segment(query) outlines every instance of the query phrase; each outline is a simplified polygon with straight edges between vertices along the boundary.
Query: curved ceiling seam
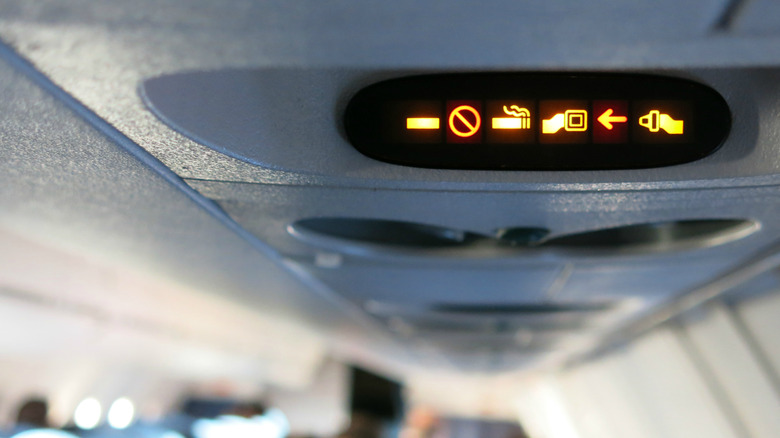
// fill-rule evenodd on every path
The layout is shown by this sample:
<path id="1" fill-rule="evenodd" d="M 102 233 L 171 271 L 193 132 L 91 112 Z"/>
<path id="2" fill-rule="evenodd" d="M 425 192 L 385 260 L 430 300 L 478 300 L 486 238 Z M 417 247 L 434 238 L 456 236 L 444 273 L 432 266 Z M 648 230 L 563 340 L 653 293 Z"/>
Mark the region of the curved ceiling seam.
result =
<path id="1" fill-rule="evenodd" d="M 61 88 L 26 59 L 13 50 L 5 41 L 0 40 L 0 58 L 7 62 L 14 68 L 80 117 L 92 127 L 165 180 L 225 226 L 279 266 L 292 274 L 282 261 L 281 255 L 274 249 L 263 242 L 232 219 L 217 203 L 206 197 L 192 187 L 163 163 Z"/>

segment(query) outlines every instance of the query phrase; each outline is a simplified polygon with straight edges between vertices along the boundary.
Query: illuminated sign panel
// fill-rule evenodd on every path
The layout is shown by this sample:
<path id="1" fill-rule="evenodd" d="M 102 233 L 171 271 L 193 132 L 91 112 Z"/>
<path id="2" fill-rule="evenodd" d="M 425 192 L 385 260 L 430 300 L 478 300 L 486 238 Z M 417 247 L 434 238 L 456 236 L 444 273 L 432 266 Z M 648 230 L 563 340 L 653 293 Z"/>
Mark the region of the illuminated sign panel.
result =
<path id="1" fill-rule="evenodd" d="M 350 142 L 365 155 L 388 162 L 421 167 L 466 169 L 541 170 L 628 169 L 664 166 L 693 161 L 714 152 L 724 141 L 730 128 L 731 116 L 724 99 L 709 87 L 686 80 L 655 76 L 622 74 L 484 74 L 429 75 L 390 80 L 368 87 L 354 96 L 347 109 L 345 125 Z"/>

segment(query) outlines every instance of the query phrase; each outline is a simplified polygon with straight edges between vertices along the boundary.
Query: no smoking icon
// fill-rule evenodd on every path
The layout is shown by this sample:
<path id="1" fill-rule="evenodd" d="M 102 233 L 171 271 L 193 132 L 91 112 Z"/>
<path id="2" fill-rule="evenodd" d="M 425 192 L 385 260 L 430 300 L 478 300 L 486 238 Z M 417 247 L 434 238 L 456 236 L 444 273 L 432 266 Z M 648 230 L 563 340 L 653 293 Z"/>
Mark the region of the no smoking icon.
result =
<path id="1" fill-rule="evenodd" d="M 465 143 L 479 142 L 481 139 L 479 135 L 481 126 L 480 102 L 448 102 L 448 112 L 449 110 L 447 140 L 451 143 Z"/>

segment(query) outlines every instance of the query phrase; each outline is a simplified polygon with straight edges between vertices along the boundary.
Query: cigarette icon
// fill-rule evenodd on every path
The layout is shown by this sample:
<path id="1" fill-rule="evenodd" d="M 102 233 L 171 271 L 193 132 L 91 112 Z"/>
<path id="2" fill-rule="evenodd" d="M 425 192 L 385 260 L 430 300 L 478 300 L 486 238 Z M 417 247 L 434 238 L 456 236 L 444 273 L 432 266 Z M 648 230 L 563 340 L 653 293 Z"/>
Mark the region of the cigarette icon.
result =
<path id="1" fill-rule="evenodd" d="M 530 129 L 530 122 L 529 118 L 492 118 L 492 129 Z"/>
<path id="2" fill-rule="evenodd" d="M 530 129 L 530 114 L 529 110 L 525 108 L 521 108 L 516 105 L 511 105 L 511 108 L 503 107 L 504 112 L 508 115 L 512 115 L 514 117 L 500 117 L 492 118 L 492 128 L 495 129 L 517 130 L 522 129 Z"/>

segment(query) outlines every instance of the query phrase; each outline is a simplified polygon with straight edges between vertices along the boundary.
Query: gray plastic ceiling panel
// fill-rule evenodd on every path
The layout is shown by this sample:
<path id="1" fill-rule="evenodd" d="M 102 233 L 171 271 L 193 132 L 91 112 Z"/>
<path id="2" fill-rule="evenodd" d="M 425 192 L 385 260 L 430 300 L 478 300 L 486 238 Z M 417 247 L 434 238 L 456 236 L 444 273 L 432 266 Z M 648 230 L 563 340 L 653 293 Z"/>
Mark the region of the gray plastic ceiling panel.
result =
<path id="1" fill-rule="evenodd" d="M 727 173 L 712 161 L 672 169 L 635 172 L 541 173 L 429 172 L 378 163 L 356 154 L 337 134 L 339 102 L 358 87 L 378 78 L 427 71 L 588 69 L 592 70 L 642 70 L 677 69 L 672 73 L 696 77 L 716 86 L 748 118 L 740 117 L 736 129 L 753 120 L 763 95 L 774 106 L 776 89 L 764 89 L 777 81 L 755 77 L 747 81 L 727 72 L 706 73 L 702 67 L 776 66 L 780 60 L 778 39 L 733 37 L 709 32 L 728 4 L 722 0 L 635 2 L 608 0 L 595 2 L 557 1 L 532 6 L 512 1 L 458 3 L 337 1 L 322 5 L 311 3 L 226 1 L 216 5 L 207 1 L 98 3 L 17 0 L 0 2 L 0 35 L 55 81 L 183 177 L 206 179 L 289 184 L 336 184 L 354 186 L 427 186 L 447 182 L 481 189 L 512 189 L 539 183 L 552 190 L 562 184 L 591 188 L 620 182 L 622 187 L 658 187 L 668 180 L 684 185 L 684 175 L 696 180 L 758 174 L 777 167 L 777 158 L 759 154 L 765 161 L 743 156 L 755 146 L 751 132 L 716 158 L 730 163 Z M 274 125 L 260 119 L 263 168 L 221 154 L 172 131 L 146 109 L 136 91 L 140 83 L 156 76 L 192 71 L 212 71 L 244 67 L 271 72 L 264 84 L 265 115 L 277 104 L 292 105 L 281 98 L 299 96 L 295 88 L 314 89 L 315 95 L 303 96 L 302 107 L 317 112 L 318 129 L 307 135 L 295 132 L 293 123 Z M 760 130 L 763 136 L 777 135 L 776 120 L 766 120 Z M 306 156 L 325 160 L 322 165 L 300 161 Z M 308 76 L 314 85 L 299 80 Z M 291 80 L 278 79 L 287 72 Z"/>
<path id="2" fill-rule="evenodd" d="M 356 301 L 377 301 L 413 305 L 451 300 L 475 303 L 513 303 L 534 298 L 540 302 L 577 303 L 627 300 L 634 303 L 620 318 L 630 317 L 630 312 L 646 311 L 719 275 L 780 239 L 780 227 L 775 219 L 780 212 L 780 200 L 776 186 L 688 191 L 521 192 L 509 193 L 479 192 L 374 190 L 223 183 L 189 180 L 192 185 L 216 201 L 239 222 L 335 291 Z M 505 226 L 548 227 L 552 237 L 625 225 L 693 219 L 748 219 L 760 224 L 758 230 L 742 239 L 709 248 L 646 253 L 621 247 L 603 248 L 528 247 L 458 248 L 401 250 L 390 247 L 355 252 L 351 241 L 325 245 L 303 241 L 289 235 L 288 226 L 303 218 L 363 218 L 404 221 L 471 231 L 487 235 Z M 330 267 L 317 267 L 317 260 L 320 253 L 341 254 Z M 520 293 L 512 285 L 514 281 L 528 284 Z"/>
<path id="3" fill-rule="evenodd" d="M 450 268 L 382 266 L 362 266 L 346 265 L 339 269 L 314 268 L 313 273 L 334 290 L 356 301 L 370 300 L 413 307 L 443 304 L 458 304 L 511 305 L 519 303 L 532 303 L 544 300 L 546 293 L 558 274 L 559 268 L 554 265 L 539 265 L 533 266 L 525 266 L 506 268 L 463 268 L 454 270 Z"/>
<path id="4" fill-rule="evenodd" d="M 376 161 L 357 152 L 348 142 L 343 131 L 343 114 L 347 102 L 359 86 L 376 81 L 381 77 L 407 76 L 415 72 L 399 72 L 381 75 L 358 71 L 246 69 L 230 69 L 216 71 L 188 72 L 151 78 L 144 82 L 140 91 L 150 109 L 172 128 L 196 141 L 222 153 L 262 167 L 338 179 L 353 178 L 358 185 L 370 180 L 387 187 L 401 184 L 431 187 L 426 182 L 438 180 L 452 187 L 475 186 L 478 181 L 483 191 L 492 182 L 497 190 L 513 186 L 506 183 L 552 182 L 561 183 L 581 182 L 654 180 L 658 182 L 690 181 L 714 180 L 712 184 L 722 184 L 730 178 L 772 175 L 780 169 L 780 161 L 772 145 L 778 129 L 776 120 L 760 120 L 757 115 L 774 107 L 780 96 L 780 85 L 774 80 L 777 70 L 749 70 L 682 72 L 663 72 L 668 75 L 691 78 L 712 86 L 724 94 L 734 115 L 734 125 L 729 139 L 721 149 L 711 156 L 694 163 L 657 169 L 599 172 L 466 172 L 423 169 L 392 165 Z"/>
<path id="5" fill-rule="evenodd" d="M 27 239 L 112 266 L 201 293 L 216 294 L 257 310 L 259 316 L 269 313 L 319 333 L 354 332 L 350 340 L 365 336 L 366 358 L 384 349 L 388 364 L 405 357 L 399 345 L 380 332 L 375 324 L 358 316 L 338 298 L 308 287 L 290 272 L 274 250 L 247 233 L 213 203 L 190 188 L 162 164 L 50 83 L 4 47 L 0 47 L 0 113 L 0 226 Z M 336 347 L 345 337 L 336 336 L 332 346 Z"/>
<path id="6" fill-rule="evenodd" d="M 556 295 L 557 300 L 578 302 L 585 300 L 604 301 L 634 298 L 649 304 L 659 304 L 680 293 L 706 284 L 718 273 L 723 272 L 734 265 L 734 260 L 731 254 L 712 259 L 707 263 L 692 260 L 686 263 L 672 264 L 661 262 L 654 263 L 605 265 L 580 266 L 576 267 Z"/>
<path id="7" fill-rule="evenodd" d="M 534 298 L 567 300 L 676 294 L 737 264 L 780 239 L 778 184 L 780 125 L 778 117 L 780 37 L 748 10 L 731 33 L 716 29 L 730 2 L 715 0 L 628 2 L 618 0 L 545 2 L 534 8 L 526 2 L 385 2 L 193 1 L 152 1 L 96 3 L 90 1 L 0 0 L 0 37 L 92 112 L 90 122 L 107 126 L 114 138 L 96 132 L 65 106 L 11 71 L 0 70 L 7 113 L 15 115 L 0 121 L 4 169 L 2 225 L 197 287 L 207 289 L 332 330 L 335 339 L 352 339 L 389 361 L 402 360 L 396 344 L 332 293 L 331 287 L 352 297 L 391 296 L 397 289 L 466 298 L 476 287 L 515 300 L 514 281 L 534 285 Z M 339 132 L 341 110 L 352 92 L 376 80 L 414 73 L 489 70 L 581 70 L 654 72 L 696 79 L 722 92 L 735 114 L 732 136 L 717 154 L 688 165 L 638 171 L 594 172 L 466 172 L 415 169 L 376 162 L 355 152 Z M 762 225 L 752 236 L 716 247 L 667 253 L 640 253 L 552 248 L 489 248 L 479 253 L 378 251 L 366 254 L 342 253 L 345 246 L 315 246 L 290 236 L 287 227 L 299 219 L 341 217 L 408 221 L 492 235 L 501 227 L 524 226 L 549 228 L 552 237 L 627 225 L 688 219 L 749 219 Z M 169 127 L 145 106 L 138 88 L 146 80 L 174 73 L 245 71 L 233 101 L 185 101 L 176 103 L 205 111 L 185 114 L 191 123 L 203 122 L 208 110 L 221 108 L 235 111 L 202 134 L 178 125 L 185 135 Z M 450 357 L 450 362 L 488 367 L 532 362 L 533 358 L 514 352 L 503 355 L 476 352 Z M 316 265 L 316 258 L 324 253 L 338 254 L 330 271 Z M 137 149 L 134 157 L 116 146 L 117 139 L 149 152 L 158 162 Z M 362 294 L 371 277 L 388 281 Z M 177 175 L 224 210 L 182 185 Z M 462 274 L 442 282 L 441 272 L 462 270 Z M 155 164 L 156 174 L 137 160 L 138 155 Z M 228 144 L 242 153 L 223 154 Z M 680 273 L 680 265 L 696 272 Z"/>
<path id="8" fill-rule="evenodd" d="M 53 0 L 7 0 L 2 3 L 5 20 L 12 23 L 34 23 L 72 28 L 94 27 L 93 32 L 147 32 L 146 43 L 164 43 L 159 48 L 163 53 L 182 43 L 197 44 L 202 53 L 221 47 L 231 47 L 227 52 L 204 54 L 205 58 L 221 55 L 225 66 L 228 57 L 242 55 L 255 63 L 319 65 L 403 65 L 426 63 L 491 66 L 519 62 L 572 62 L 566 58 L 604 62 L 611 50 L 633 48 L 640 51 L 645 46 L 666 42 L 691 40 L 707 34 L 727 3 L 722 0 L 665 0 L 627 3 L 617 0 L 597 0 L 586 3 L 568 0 L 554 0 L 538 6 L 510 1 L 495 1 L 487 5 L 477 0 L 452 3 L 406 0 L 392 2 L 341 0 L 326 3 L 309 2 L 229 0 L 216 4 L 203 0 L 183 4 L 174 0 L 94 4 L 87 0 L 64 3 Z M 626 17 L 641 17 L 641 20 L 626 20 Z"/>
<path id="9" fill-rule="evenodd" d="M 735 243 L 701 251 L 652 254 L 634 254 L 619 250 L 579 250 L 551 247 L 509 249 L 501 248 L 482 253 L 481 257 L 465 257 L 475 263 L 499 263 L 503 259 L 563 262 L 574 261 L 599 261 L 629 258 L 635 260 L 687 260 L 712 254 L 729 254 L 736 257 L 735 248 L 755 251 L 779 237 L 775 218 L 779 207 L 776 187 L 735 188 L 702 190 L 566 192 L 493 192 L 342 189 L 335 187 L 307 187 L 226 183 L 189 180 L 190 184 L 208 197 L 215 200 L 240 223 L 288 257 L 307 257 L 318 251 L 340 250 L 337 248 L 316 248 L 303 243 L 288 233 L 288 226 L 301 219 L 325 217 L 367 218 L 411 222 L 469 231 L 487 235 L 494 234 L 497 229 L 509 227 L 540 227 L 549 228 L 551 237 L 628 225 L 694 219 L 744 219 L 757 221 L 763 227 L 752 236 Z M 432 254 L 422 250 L 405 256 L 416 263 L 426 263 Z M 453 250 L 441 255 L 444 263 L 469 263 L 464 258 L 454 257 Z M 376 260 L 393 259 L 397 256 L 387 247 L 387 252 L 365 255 Z"/>
<path id="10" fill-rule="evenodd" d="M 742 0 L 739 7 L 734 12 L 732 31 L 737 34 L 759 36 L 775 36 L 780 35 L 780 4 L 772 0 L 752 0 L 750 1 Z"/>

